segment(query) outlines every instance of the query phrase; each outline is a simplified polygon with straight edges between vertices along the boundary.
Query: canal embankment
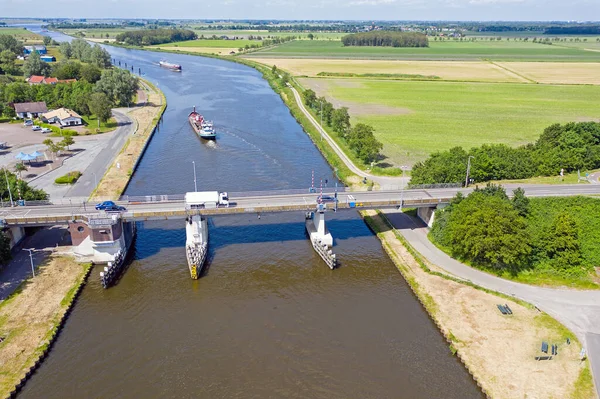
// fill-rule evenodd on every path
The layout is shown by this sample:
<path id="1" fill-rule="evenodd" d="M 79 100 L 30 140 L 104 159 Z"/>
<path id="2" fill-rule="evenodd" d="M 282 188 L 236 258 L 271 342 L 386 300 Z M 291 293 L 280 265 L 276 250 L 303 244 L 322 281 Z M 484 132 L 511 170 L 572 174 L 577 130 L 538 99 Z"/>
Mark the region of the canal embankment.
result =
<path id="1" fill-rule="evenodd" d="M 595 394 L 588 361 L 581 361 L 579 355 L 582 346 L 571 332 L 551 317 L 527 303 L 476 286 L 443 273 L 420 256 L 386 220 L 384 215 L 373 211 L 362 211 L 361 215 L 380 240 L 384 248 L 425 309 L 448 342 L 449 350 L 456 354 L 488 397 L 500 398 L 547 397 L 595 398 Z M 540 352 L 542 342 L 559 345 L 558 354 L 547 360 L 535 360 L 540 356 L 550 357 L 550 349 L 547 354 Z M 513 315 L 503 315 L 497 308 L 497 304 L 508 305 Z M 571 344 L 565 343 L 568 337 Z"/>
<path id="2" fill-rule="evenodd" d="M 126 189 L 131 177 L 135 171 L 158 126 L 167 104 L 166 98 L 162 91 L 146 80 L 140 79 L 140 92 L 137 99 L 145 99 L 127 113 L 135 125 L 135 130 L 132 136 L 127 140 L 91 195 L 89 199 L 109 198 L 117 200 Z"/>
<path id="3" fill-rule="evenodd" d="M 0 304 L 0 397 L 14 397 L 38 368 L 49 353 L 90 273 L 92 264 L 80 264 L 70 257 L 52 256 L 45 259 L 44 263 L 38 267 L 35 277 L 24 281 L 14 293 Z"/>

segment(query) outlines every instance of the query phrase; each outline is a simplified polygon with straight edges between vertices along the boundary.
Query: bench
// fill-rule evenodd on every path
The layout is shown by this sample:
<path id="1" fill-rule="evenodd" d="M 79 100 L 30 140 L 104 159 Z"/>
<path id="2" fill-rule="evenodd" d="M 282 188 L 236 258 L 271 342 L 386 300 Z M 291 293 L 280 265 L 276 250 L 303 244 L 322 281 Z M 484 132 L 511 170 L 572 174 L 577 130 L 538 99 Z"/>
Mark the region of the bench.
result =
<path id="1" fill-rule="evenodd" d="M 497 307 L 502 314 L 505 315 L 512 315 L 513 313 L 509 306 L 505 304 L 506 305 L 503 305 L 497 304 Z"/>

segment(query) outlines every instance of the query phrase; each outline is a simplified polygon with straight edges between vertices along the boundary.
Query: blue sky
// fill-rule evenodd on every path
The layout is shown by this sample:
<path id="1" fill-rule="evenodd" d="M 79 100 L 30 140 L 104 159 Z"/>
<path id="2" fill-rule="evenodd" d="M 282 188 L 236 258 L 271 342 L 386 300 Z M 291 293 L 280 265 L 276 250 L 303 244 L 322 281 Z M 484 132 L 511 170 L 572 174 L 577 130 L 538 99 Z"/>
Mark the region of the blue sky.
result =
<path id="1" fill-rule="evenodd" d="M 533 20 L 539 21 L 556 20 L 568 20 L 587 21 L 591 19 L 600 20 L 600 0 L 176 0 L 172 1 L 156 0 L 0 0 L 0 17 L 47 17 L 100 18 L 176 18 L 289 19 L 339 19 L 362 20 L 368 19 L 399 20 Z"/>

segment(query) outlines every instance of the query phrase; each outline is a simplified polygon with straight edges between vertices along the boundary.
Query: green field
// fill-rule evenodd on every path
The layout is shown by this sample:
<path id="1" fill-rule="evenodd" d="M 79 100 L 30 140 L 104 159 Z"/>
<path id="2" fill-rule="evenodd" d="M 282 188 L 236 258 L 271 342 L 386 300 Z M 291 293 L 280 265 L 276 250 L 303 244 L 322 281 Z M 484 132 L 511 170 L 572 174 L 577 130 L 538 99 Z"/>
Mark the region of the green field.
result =
<path id="1" fill-rule="evenodd" d="M 472 60 L 485 59 L 501 61 L 559 61 L 600 62 L 600 52 L 587 51 L 580 48 L 573 48 L 555 45 L 545 45 L 531 42 L 513 41 L 445 41 L 441 42 L 430 40 L 430 47 L 426 48 L 361 47 L 344 47 L 341 42 L 322 40 L 298 40 L 283 44 L 274 48 L 267 49 L 253 53 L 254 56 L 267 57 L 357 58 L 392 59 L 441 60 Z"/>
<path id="2" fill-rule="evenodd" d="M 264 30 L 211 30 L 193 29 L 198 36 L 204 35 L 206 37 L 210 37 L 215 34 L 218 37 L 222 36 L 246 38 L 250 35 L 256 36 L 260 36 L 264 39 L 269 37 L 282 37 L 295 36 L 304 39 L 308 39 L 309 32 L 271 32 Z M 314 40 L 337 40 L 348 33 L 322 32 L 313 32 Z"/>
<path id="3" fill-rule="evenodd" d="M 299 79 L 304 86 L 314 88 L 317 92 L 325 90 L 334 106 L 348 105 L 354 123 L 361 122 L 374 126 L 377 138 L 384 143 L 384 154 L 389 157 L 388 162 L 396 165 L 411 164 L 426 157 L 430 153 L 458 146 L 469 148 L 487 143 L 505 143 L 509 145 L 517 145 L 534 141 L 542 132 L 544 128 L 553 123 L 600 119 L 600 86 L 555 85 L 422 81 L 384 81 L 360 80 Z M 371 114 L 358 112 L 366 106 L 372 110 Z"/>
<path id="4" fill-rule="evenodd" d="M 95 29 L 61 29 L 60 31 L 68 35 L 79 36 L 79 33 L 84 33 L 85 37 L 94 38 L 106 38 L 106 34 L 108 34 L 110 39 L 114 39 L 116 35 L 126 32 L 126 31 L 135 30 L 134 28 L 129 29 L 123 28 L 97 28 Z"/>
<path id="5" fill-rule="evenodd" d="M 8 28 L 0 27 L 0 35 L 14 35 L 17 39 L 22 41 L 26 43 L 42 42 L 42 36 L 27 30 L 20 28 Z"/>

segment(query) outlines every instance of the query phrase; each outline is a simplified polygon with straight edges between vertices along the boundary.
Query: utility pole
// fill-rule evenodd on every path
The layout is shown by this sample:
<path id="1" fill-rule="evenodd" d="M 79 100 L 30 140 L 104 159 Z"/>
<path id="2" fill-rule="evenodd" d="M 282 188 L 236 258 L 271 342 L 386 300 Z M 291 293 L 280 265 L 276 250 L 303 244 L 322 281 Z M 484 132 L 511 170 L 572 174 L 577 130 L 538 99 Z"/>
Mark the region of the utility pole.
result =
<path id="1" fill-rule="evenodd" d="M 6 168 L 4 168 L 4 170 L 6 181 L 7 187 L 9 194 L 11 206 L 12 208 L 14 205 L 11 191 L 10 189 L 9 180 L 8 180 Z"/>
<path id="2" fill-rule="evenodd" d="M 469 183 L 470 164 L 471 158 L 474 158 L 474 156 L 473 156 L 469 156 L 468 158 L 468 162 L 466 176 L 465 184 L 465 188 L 467 188 Z"/>
<path id="3" fill-rule="evenodd" d="M 192 161 L 193 165 L 194 175 L 194 182 L 195 192 L 197 192 L 197 185 L 196 174 L 195 161 Z"/>
<path id="4" fill-rule="evenodd" d="M 95 182 L 94 186 L 96 187 L 94 187 L 96 190 L 97 186 L 98 186 L 96 173 L 92 172 L 92 173 L 94 176 L 94 182 Z"/>
<path id="5" fill-rule="evenodd" d="M 34 248 L 29 248 L 31 249 L 22 249 L 28 251 L 29 251 L 31 265 L 32 273 L 32 277 L 35 277 L 35 273 L 33 260 L 32 253 L 34 250 Z"/>

